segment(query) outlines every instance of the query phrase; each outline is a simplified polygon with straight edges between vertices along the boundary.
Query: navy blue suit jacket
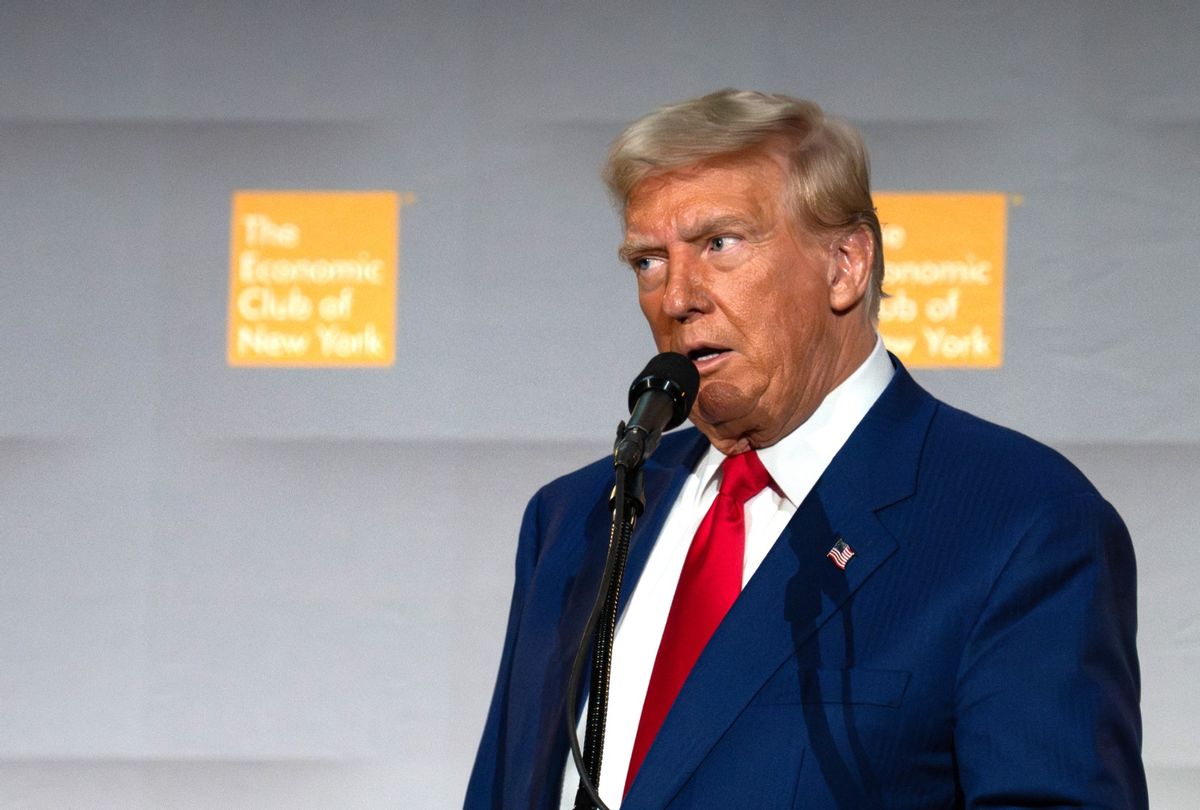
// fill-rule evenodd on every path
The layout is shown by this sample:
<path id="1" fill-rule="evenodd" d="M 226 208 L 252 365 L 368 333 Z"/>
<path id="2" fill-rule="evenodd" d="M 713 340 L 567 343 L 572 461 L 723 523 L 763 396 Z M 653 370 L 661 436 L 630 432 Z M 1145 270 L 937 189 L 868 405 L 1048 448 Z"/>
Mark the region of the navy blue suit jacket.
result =
<path id="1" fill-rule="evenodd" d="M 1080 807 L 1136 810 L 1148 804 L 1140 754 L 1139 676 L 1135 647 L 1135 570 L 1131 542 L 1119 517 L 1078 470 L 1055 452 L 1023 436 L 982 421 L 934 400 L 898 365 L 894 379 L 819 480 L 711 639 L 677 698 L 622 807 L 628 808 L 897 808 Z M 519 541 L 514 592 L 497 684 L 466 799 L 466 808 L 558 808 L 567 753 L 566 682 L 575 649 L 595 594 L 606 551 L 611 464 L 605 459 L 543 487 L 527 507 Z M 633 536 L 624 590 L 630 592 L 687 474 L 708 445 L 696 430 L 669 435 L 645 467 L 646 511 Z M 856 552 L 843 572 L 825 555 L 840 536 Z"/>

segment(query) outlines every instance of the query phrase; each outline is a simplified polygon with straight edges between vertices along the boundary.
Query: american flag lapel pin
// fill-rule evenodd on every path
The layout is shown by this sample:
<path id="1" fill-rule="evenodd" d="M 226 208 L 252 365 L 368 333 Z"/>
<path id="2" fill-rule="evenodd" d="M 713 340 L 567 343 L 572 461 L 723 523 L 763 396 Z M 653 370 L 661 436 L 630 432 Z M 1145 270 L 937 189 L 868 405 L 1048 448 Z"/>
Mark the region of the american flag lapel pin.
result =
<path id="1" fill-rule="evenodd" d="M 833 561 L 836 566 L 840 569 L 845 570 L 846 566 L 849 561 L 855 554 L 852 548 L 839 536 L 835 543 L 826 556 Z"/>

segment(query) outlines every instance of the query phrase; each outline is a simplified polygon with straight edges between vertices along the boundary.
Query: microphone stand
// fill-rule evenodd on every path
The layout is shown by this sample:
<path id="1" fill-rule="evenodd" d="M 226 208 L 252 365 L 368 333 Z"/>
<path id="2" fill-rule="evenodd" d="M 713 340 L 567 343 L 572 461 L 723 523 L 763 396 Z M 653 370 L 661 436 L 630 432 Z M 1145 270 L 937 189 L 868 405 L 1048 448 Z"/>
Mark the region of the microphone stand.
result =
<path id="1" fill-rule="evenodd" d="M 598 592 L 574 660 L 568 684 L 568 710 L 566 714 L 571 752 L 580 780 L 574 803 L 574 810 L 609 810 L 598 794 L 603 749 L 612 652 L 618 605 L 632 531 L 645 506 L 641 454 L 629 467 L 618 450 L 626 432 L 626 425 L 622 421 L 617 428 L 617 440 L 614 446 L 614 488 L 610 500 L 612 519 L 607 556 Z M 585 746 L 581 754 L 576 727 L 574 705 L 589 639 L 593 639 L 588 709 L 585 727 Z"/>

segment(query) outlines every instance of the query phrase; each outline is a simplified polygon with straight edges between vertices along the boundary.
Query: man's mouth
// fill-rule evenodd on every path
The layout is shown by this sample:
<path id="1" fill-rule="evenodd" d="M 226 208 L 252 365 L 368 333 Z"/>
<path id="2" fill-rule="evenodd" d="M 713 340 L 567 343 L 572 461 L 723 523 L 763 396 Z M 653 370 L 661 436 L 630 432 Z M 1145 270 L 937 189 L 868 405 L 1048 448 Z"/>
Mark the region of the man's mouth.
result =
<path id="1" fill-rule="evenodd" d="M 700 369 L 709 364 L 717 360 L 729 352 L 728 349 L 713 347 L 701 347 L 688 352 L 686 356 Z"/>

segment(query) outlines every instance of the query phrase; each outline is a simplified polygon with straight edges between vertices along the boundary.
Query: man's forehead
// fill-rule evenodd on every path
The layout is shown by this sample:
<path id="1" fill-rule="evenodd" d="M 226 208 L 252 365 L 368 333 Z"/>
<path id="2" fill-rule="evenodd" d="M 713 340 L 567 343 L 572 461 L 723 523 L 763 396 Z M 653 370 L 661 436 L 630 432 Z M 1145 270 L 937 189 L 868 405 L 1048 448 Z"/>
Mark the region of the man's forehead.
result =
<path id="1" fill-rule="evenodd" d="M 771 216 L 783 202 L 783 175 L 778 166 L 768 159 L 707 161 L 649 175 L 638 182 L 631 191 L 624 212 L 627 239 L 646 231 L 656 231 L 665 226 L 683 232 L 702 230 L 709 224 L 753 224 Z"/>
<path id="2" fill-rule="evenodd" d="M 712 205 L 686 209 L 681 211 L 662 211 L 658 216 L 627 219 L 625 234 L 625 246 L 634 246 L 657 241 L 665 230 L 683 241 L 690 241 L 721 230 L 729 229 L 736 230 L 741 229 L 758 230 L 762 228 L 764 218 L 757 213 L 735 208 Z"/>

